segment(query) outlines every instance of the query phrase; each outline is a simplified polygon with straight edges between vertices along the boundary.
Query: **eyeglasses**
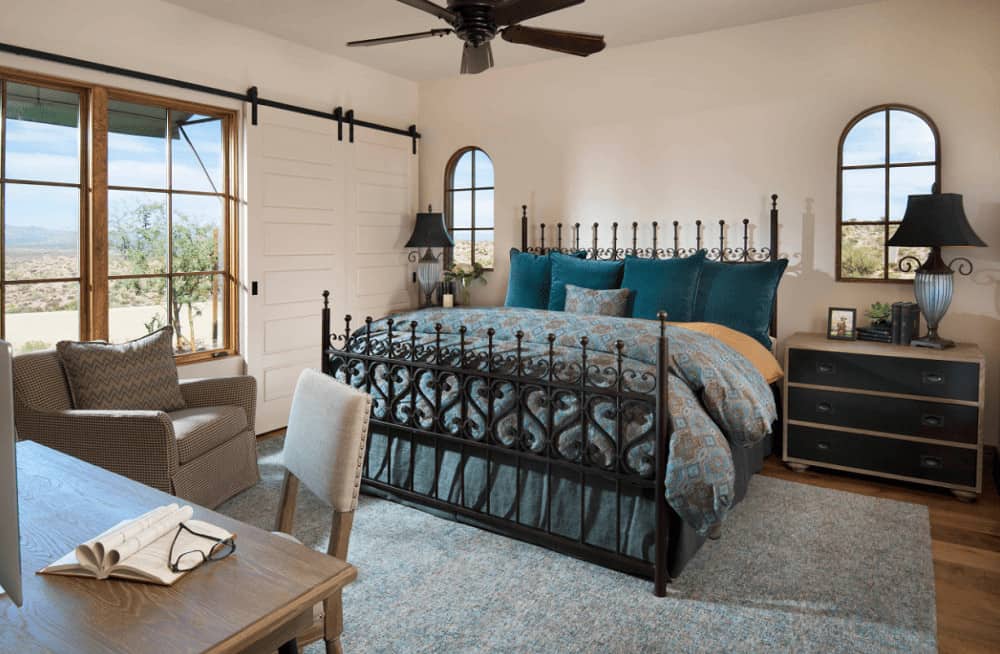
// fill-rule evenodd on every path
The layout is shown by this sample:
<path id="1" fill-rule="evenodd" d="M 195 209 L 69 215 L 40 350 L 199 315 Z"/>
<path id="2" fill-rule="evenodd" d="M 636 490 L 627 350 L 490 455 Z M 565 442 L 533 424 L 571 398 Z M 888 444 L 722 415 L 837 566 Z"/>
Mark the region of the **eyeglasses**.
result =
<path id="1" fill-rule="evenodd" d="M 210 561 L 216 561 L 226 558 L 234 552 L 236 548 L 235 541 L 232 537 L 220 540 L 215 537 L 200 533 L 193 530 L 181 523 L 172 541 L 168 555 L 168 568 L 175 573 L 191 571 Z M 201 550 L 193 550 L 181 553 L 174 559 L 174 548 L 182 531 L 185 531 L 197 537 L 208 539 L 215 543 L 207 555 Z"/>

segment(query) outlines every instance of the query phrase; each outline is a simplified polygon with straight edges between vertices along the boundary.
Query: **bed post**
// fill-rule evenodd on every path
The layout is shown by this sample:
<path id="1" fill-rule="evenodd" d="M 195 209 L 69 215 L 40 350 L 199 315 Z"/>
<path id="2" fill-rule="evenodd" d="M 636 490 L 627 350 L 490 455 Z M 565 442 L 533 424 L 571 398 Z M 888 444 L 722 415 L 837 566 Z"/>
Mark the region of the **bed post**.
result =
<path id="1" fill-rule="evenodd" d="M 655 517 L 654 592 L 657 597 L 665 597 L 669 577 L 667 557 L 668 547 L 668 508 L 665 495 L 667 451 L 670 424 L 668 400 L 669 394 L 669 362 L 668 341 L 666 335 L 666 321 L 668 316 L 665 311 L 659 311 L 658 316 L 660 324 L 660 333 L 658 341 L 656 388 L 655 457 L 655 485 L 654 489 Z"/>
<path id="2" fill-rule="evenodd" d="M 528 249 L 528 226 L 527 205 L 522 205 L 521 230 L 521 242 L 522 244 L 521 248 L 522 252 L 526 252 Z"/>
<path id="3" fill-rule="evenodd" d="M 322 292 L 323 300 L 322 318 L 321 365 L 321 373 L 329 374 L 329 370 L 327 350 L 330 346 L 330 327 L 331 323 L 329 303 L 329 297 L 330 293 L 327 289 Z"/>
<path id="4" fill-rule="evenodd" d="M 770 222 L 770 259 L 772 262 L 777 261 L 780 255 L 778 249 L 779 215 L 777 206 L 778 194 L 772 194 L 771 199 Z M 777 292 L 775 292 L 775 297 L 772 309 L 772 316 L 770 328 L 772 337 L 777 338 Z"/>

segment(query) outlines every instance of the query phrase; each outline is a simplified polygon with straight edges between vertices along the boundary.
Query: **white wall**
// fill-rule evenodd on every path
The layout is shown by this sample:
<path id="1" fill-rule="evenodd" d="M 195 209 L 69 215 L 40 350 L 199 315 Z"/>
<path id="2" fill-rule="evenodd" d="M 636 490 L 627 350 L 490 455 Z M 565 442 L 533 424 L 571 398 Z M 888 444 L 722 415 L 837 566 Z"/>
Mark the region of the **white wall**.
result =
<path id="1" fill-rule="evenodd" d="M 941 328 L 946 336 L 980 344 L 989 356 L 988 394 L 995 398 L 1000 384 L 1000 76 L 1000 1 L 892 0 L 875 4 L 609 50 L 588 59 L 568 58 L 524 67 L 494 70 L 483 76 L 423 83 L 420 88 L 420 128 L 426 137 L 421 156 L 421 204 L 442 205 L 442 172 L 451 153 L 471 143 L 485 148 L 495 163 L 498 265 L 486 288 L 475 291 L 478 303 L 501 303 L 506 289 L 506 249 L 519 243 L 519 205 L 526 203 L 535 221 L 594 222 L 749 218 L 766 230 L 766 198 L 772 191 L 781 195 L 780 249 L 792 262 L 779 292 L 779 334 L 822 330 L 828 306 L 867 307 L 871 302 L 913 298 L 910 285 L 834 283 L 837 141 L 848 120 L 864 108 L 889 101 L 912 104 L 929 113 L 942 132 L 943 190 L 963 193 L 969 219 L 990 248 L 946 252 L 949 256 L 968 255 L 976 264 L 974 276 L 956 280 L 955 301 Z M 986 441 L 996 443 L 999 402 L 989 402 Z"/>
<path id="2" fill-rule="evenodd" d="M 256 84 L 262 97 L 318 109 L 354 108 L 358 117 L 403 128 L 417 121 L 417 84 L 364 66 L 157 0 L 26 0 L 4 3 L 0 31 L 0 41 L 240 92 Z M 241 104 L 221 98 L 1 53 L 0 65 L 205 103 L 223 107 L 240 108 Z M 244 369 L 241 357 L 181 367 L 181 377 L 238 374 Z M 242 235 L 253 230 L 255 215 L 246 215 L 249 225 L 243 225 Z M 256 161 L 256 152 L 246 152 L 250 165 Z M 254 299 L 243 294 L 243 310 Z M 317 325 L 320 306 L 317 298 Z M 245 330 L 241 342 L 247 341 Z"/>

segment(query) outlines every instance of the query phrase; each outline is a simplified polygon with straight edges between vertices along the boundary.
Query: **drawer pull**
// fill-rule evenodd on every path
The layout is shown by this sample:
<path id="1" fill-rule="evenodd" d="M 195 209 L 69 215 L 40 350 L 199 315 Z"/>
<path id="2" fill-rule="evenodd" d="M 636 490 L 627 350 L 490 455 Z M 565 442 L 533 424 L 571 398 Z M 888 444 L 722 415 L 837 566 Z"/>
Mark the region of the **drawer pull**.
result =
<path id="1" fill-rule="evenodd" d="M 930 372 L 924 372 L 922 375 L 922 380 L 924 384 L 942 384 L 944 381 L 944 376 L 938 373 Z"/>
<path id="2" fill-rule="evenodd" d="M 941 458 L 927 455 L 920 455 L 920 467 L 928 469 L 939 469 L 943 468 L 943 463 Z"/>
<path id="3" fill-rule="evenodd" d="M 817 404 L 816 409 L 817 413 L 828 414 L 832 412 L 832 405 L 829 403 L 824 401 Z"/>
<path id="4" fill-rule="evenodd" d="M 817 449 L 824 451 L 827 451 L 831 449 L 831 446 L 829 442 L 825 441 L 820 441 L 818 442 L 817 443 Z"/>
<path id="5" fill-rule="evenodd" d="M 924 414 L 921 418 L 921 425 L 929 427 L 942 427 L 944 424 L 944 420 L 942 416 L 928 414 Z"/>
<path id="6" fill-rule="evenodd" d="M 817 363 L 817 372 L 821 374 L 835 374 L 836 368 L 834 364 L 826 362 Z"/>

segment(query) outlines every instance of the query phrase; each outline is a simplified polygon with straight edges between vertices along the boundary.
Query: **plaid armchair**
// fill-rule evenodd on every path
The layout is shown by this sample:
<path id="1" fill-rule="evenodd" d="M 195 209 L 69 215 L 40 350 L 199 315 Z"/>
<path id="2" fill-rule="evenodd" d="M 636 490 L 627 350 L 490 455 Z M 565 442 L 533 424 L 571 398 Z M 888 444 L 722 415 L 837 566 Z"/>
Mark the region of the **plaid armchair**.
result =
<path id="1" fill-rule="evenodd" d="M 56 351 L 44 351 L 16 356 L 13 362 L 15 423 L 20 440 L 32 440 L 189 501 L 212 508 L 258 482 L 254 426 L 257 381 L 249 376 L 180 381 L 187 408 L 167 413 L 160 411 L 127 411 L 75 410 L 64 370 Z"/>

